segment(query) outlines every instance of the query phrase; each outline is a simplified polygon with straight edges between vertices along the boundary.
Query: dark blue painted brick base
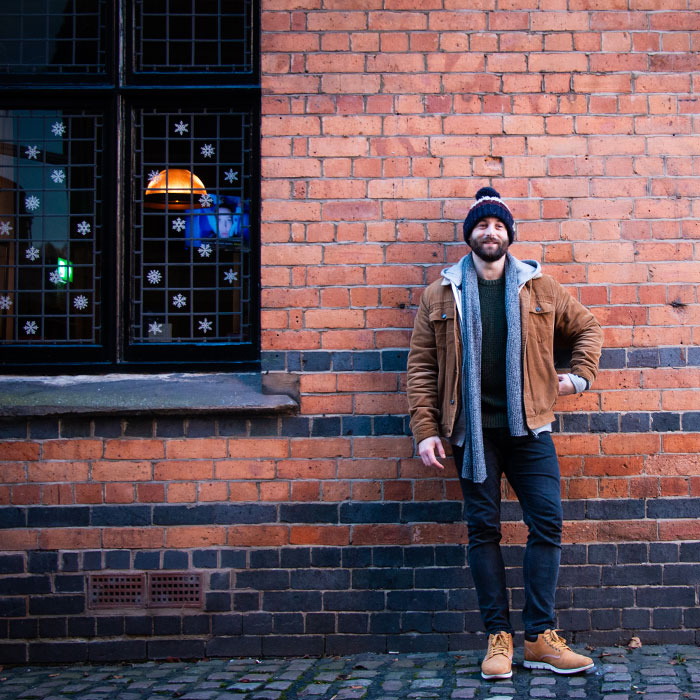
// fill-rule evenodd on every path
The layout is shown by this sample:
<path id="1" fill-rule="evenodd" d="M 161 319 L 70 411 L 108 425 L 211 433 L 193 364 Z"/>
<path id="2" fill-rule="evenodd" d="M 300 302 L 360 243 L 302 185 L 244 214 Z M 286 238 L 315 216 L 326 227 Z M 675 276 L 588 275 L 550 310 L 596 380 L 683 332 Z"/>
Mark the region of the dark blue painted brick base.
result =
<path id="1" fill-rule="evenodd" d="M 360 547 L 289 547 L 252 550 L 224 549 L 137 551 L 36 552 L 0 555 L 0 663 L 29 663 L 177 658 L 243 655 L 314 655 L 396 651 L 419 652 L 482 648 L 484 641 L 474 590 L 462 546 L 452 545 Z M 638 543 L 565 545 L 556 600 L 557 623 L 572 641 L 613 644 L 637 636 L 648 642 L 700 643 L 700 616 L 695 605 L 696 586 L 700 576 L 700 543 Z M 176 564 L 180 570 L 201 570 L 206 589 L 202 609 L 89 609 L 84 577 L 97 571 L 173 571 Z M 518 629 L 521 623 L 519 610 L 524 600 L 520 567 L 524 547 L 512 545 L 502 547 L 508 571 L 513 622 Z M 684 517 L 694 517 L 693 502 L 680 503 Z M 594 517 L 622 517 L 605 511 L 596 512 Z M 656 517 L 664 517 L 664 503 L 658 502 Z"/>

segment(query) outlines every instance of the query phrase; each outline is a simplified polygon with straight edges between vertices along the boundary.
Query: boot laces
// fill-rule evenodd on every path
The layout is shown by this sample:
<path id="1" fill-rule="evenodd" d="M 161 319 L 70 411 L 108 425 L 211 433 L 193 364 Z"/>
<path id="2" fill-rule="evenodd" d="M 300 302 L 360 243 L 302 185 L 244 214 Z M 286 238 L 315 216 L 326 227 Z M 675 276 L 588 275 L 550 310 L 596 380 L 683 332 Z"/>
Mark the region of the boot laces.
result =
<path id="1" fill-rule="evenodd" d="M 489 646 L 487 658 L 490 658 L 498 654 L 502 654 L 508 656 L 510 651 L 509 640 L 509 635 L 505 632 L 500 632 L 492 636 Z"/>
<path id="2" fill-rule="evenodd" d="M 545 637 L 549 645 L 558 650 L 563 651 L 569 649 L 565 639 L 557 634 L 556 630 L 550 630 L 550 633 Z"/>

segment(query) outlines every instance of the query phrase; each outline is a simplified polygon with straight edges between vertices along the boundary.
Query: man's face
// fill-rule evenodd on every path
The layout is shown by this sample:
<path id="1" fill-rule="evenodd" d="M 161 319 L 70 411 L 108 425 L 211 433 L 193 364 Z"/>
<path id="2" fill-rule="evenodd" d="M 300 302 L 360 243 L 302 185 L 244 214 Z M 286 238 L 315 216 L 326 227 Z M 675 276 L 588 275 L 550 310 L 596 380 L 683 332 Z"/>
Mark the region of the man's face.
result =
<path id="1" fill-rule="evenodd" d="M 220 207 L 218 213 L 218 235 L 222 238 L 227 238 L 231 236 L 233 221 L 232 211 L 228 208 Z"/>
<path id="2" fill-rule="evenodd" d="M 486 262 L 495 262 L 505 255 L 510 244 L 506 227 L 502 221 L 495 217 L 486 217 L 478 222 L 472 231 L 469 238 L 468 243 L 475 255 Z"/>

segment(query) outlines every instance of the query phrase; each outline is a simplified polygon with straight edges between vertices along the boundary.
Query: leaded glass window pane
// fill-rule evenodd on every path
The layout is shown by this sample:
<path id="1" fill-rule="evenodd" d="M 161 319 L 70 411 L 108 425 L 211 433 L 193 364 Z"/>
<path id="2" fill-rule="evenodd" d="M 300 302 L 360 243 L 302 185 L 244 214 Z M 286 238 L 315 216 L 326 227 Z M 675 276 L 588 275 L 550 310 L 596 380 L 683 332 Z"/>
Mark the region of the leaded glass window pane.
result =
<path id="1" fill-rule="evenodd" d="M 134 19 L 134 69 L 136 73 L 160 72 L 179 73 L 193 72 L 250 73 L 252 69 L 252 49 L 250 3 L 237 0 L 135 0 Z"/>
<path id="2" fill-rule="evenodd" d="M 102 169 L 102 116 L 84 111 L 53 110 L 0 111 L 0 340 L 8 344 L 92 344 L 100 342 L 100 284 Z"/>
<path id="3" fill-rule="evenodd" d="M 131 258 L 132 307 L 130 337 L 132 343 L 236 343 L 251 341 L 250 154 L 250 114 L 229 109 L 204 109 L 188 112 L 179 110 L 135 109 L 133 113 L 134 163 L 135 168 Z"/>
<path id="4" fill-rule="evenodd" d="M 106 24 L 111 19 L 108 0 L 4 0 L 0 13 L 0 72 L 15 74 L 106 74 Z"/>

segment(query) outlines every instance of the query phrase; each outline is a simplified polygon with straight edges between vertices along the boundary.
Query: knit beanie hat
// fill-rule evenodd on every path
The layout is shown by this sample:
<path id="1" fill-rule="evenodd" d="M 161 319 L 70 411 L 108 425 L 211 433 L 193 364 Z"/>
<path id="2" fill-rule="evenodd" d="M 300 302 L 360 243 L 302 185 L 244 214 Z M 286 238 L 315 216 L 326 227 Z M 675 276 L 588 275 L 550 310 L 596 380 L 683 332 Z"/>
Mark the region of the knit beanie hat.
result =
<path id="1" fill-rule="evenodd" d="M 506 228 L 508 233 L 509 242 L 512 243 L 514 239 L 514 222 L 513 217 L 508 207 L 502 200 L 499 193 L 494 189 L 490 187 L 483 187 L 476 194 L 476 201 L 471 207 L 467 216 L 464 221 L 463 230 L 465 242 L 468 242 L 470 236 L 473 229 L 480 220 L 489 216 L 495 217 L 502 221 Z"/>

